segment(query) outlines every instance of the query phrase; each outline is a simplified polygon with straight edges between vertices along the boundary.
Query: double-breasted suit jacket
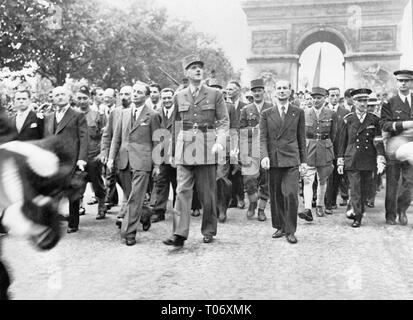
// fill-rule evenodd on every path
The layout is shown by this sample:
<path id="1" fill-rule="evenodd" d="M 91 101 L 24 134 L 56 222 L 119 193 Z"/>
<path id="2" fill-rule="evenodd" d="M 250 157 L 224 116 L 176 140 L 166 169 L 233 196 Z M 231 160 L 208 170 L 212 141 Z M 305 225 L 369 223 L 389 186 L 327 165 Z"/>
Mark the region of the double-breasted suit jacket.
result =
<path id="1" fill-rule="evenodd" d="M 144 105 L 142 110 L 137 120 L 135 121 L 132 114 L 134 108 L 130 108 L 122 110 L 121 118 L 116 126 L 111 144 L 109 155 L 109 159 L 115 159 L 119 152 L 118 164 L 117 162 L 119 171 L 127 169 L 129 165 L 132 170 L 144 171 L 149 172 L 152 170 L 152 151 L 154 147 L 153 136 L 154 132 L 162 127 L 159 113 Z"/>
<path id="2" fill-rule="evenodd" d="M 332 164 L 335 157 L 333 146 L 333 143 L 337 128 L 337 115 L 331 110 L 323 106 L 317 119 L 315 108 L 309 108 L 305 110 L 306 141 L 307 151 L 307 164 L 311 167 L 318 167 L 330 165 Z"/>
<path id="3" fill-rule="evenodd" d="M 283 123 L 277 105 L 262 112 L 260 124 L 260 141 L 261 159 L 268 156 L 270 160 L 270 167 L 281 168 L 295 167 L 307 161 L 306 149 L 305 120 L 304 110 L 290 104 Z"/>
<path id="4" fill-rule="evenodd" d="M 381 111 L 381 122 L 382 130 L 388 133 L 390 138 L 401 134 L 404 130 L 402 124 L 403 121 L 413 120 L 413 106 L 409 106 L 407 100 L 404 104 L 399 95 L 397 95 L 391 98 L 390 98 L 388 102 L 383 103 Z M 411 94 L 411 102 L 413 105 L 413 94 Z"/>
<path id="5" fill-rule="evenodd" d="M 211 152 L 212 147 L 216 141 L 225 147 L 228 133 L 229 133 L 229 118 L 226 104 L 220 91 L 202 84 L 195 100 L 192 95 L 189 87 L 178 92 L 174 97 L 174 103 L 176 110 L 174 122 L 173 152 L 177 164 L 190 165 L 215 164 L 217 158 Z"/>
<path id="6" fill-rule="evenodd" d="M 38 117 L 34 111 L 30 111 L 27 116 L 19 133 L 16 127 L 16 114 L 12 118 L 12 124 L 17 133 L 17 140 L 21 141 L 36 140 L 43 138 L 44 124 L 44 119 Z"/>
<path id="7" fill-rule="evenodd" d="M 377 156 L 384 156 L 384 150 L 381 135 L 381 131 L 378 117 L 371 113 L 367 113 L 363 122 L 361 123 L 356 113 L 349 113 L 344 119 L 344 126 L 340 137 L 339 152 L 338 156 L 339 160 L 344 159 L 344 169 L 347 170 L 368 171 L 372 171 L 376 170 L 377 162 Z"/>

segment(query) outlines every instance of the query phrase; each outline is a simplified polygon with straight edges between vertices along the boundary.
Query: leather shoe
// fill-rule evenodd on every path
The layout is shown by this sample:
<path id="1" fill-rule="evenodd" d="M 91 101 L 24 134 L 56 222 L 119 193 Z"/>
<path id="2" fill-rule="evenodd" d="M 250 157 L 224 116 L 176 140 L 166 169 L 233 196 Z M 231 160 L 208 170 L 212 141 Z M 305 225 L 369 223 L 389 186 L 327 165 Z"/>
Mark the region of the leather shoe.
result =
<path id="1" fill-rule="evenodd" d="M 324 211 L 322 206 L 316 206 L 316 215 L 319 217 L 324 217 L 325 215 Z"/>
<path id="2" fill-rule="evenodd" d="M 266 221 L 267 218 L 265 214 L 264 210 L 260 209 L 258 209 L 258 221 Z"/>
<path id="3" fill-rule="evenodd" d="M 100 220 L 105 219 L 105 213 L 98 213 L 96 217 L 96 220 Z"/>
<path id="4" fill-rule="evenodd" d="M 251 219 L 255 214 L 255 210 L 257 206 L 257 202 L 250 202 L 249 207 L 246 214 L 248 219 Z"/>
<path id="5" fill-rule="evenodd" d="M 280 238 L 286 235 L 285 232 L 279 229 L 274 233 L 273 232 L 272 238 L 276 239 L 279 238 Z"/>
<path id="6" fill-rule="evenodd" d="M 226 221 L 227 217 L 225 213 L 219 213 L 219 215 L 218 219 L 220 223 L 224 223 Z"/>
<path id="7" fill-rule="evenodd" d="M 192 210 L 191 214 L 193 217 L 197 217 L 200 216 L 200 210 L 199 209 L 196 209 Z"/>
<path id="8" fill-rule="evenodd" d="M 78 228 L 68 228 L 67 231 L 67 233 L 73 233 L 78 231 Z"/>
<path id="9" fill-rule="evenodd" d="M 177 235 L 175 235 L 171 238 L 169 238 L 163 241 L 164 244 L 166 245 L 170 245 L 178 247 L 182 247 L 183 246 L 186 239 L 184 237 Z"/>
<path id="10" fill-rule="evenodd" d="M 345 200 L 343 199 L 341 203 L 338 205 L 343 206 L 347 206 L 347 200 Z"/>
<path id="11" fill-rule="evenodd" d="M 243 200 L 239 200 L 238 203 L 237 207 L 240 209 L 244 209 L 245 207 L 245 201 Z"/>
<path id="12" fill-rule="evenodd" d="M 324 212 L 326 213 L 324 214 L 331 215 L 333 214 L 333 212 L 332 208 L 325 208 Z"/>
<path id="13" fill-rule="evenodd" d="M 151 218 L 151 222 L 154 223 L 158 222 L 166 220 L 165 219 L 165 214 L 161 213 L 155 213 Z"/>
<path id="14" fill-rule="evenodd" d="M 304 212 L 301 212 L 298 214 L 299 218 L 303 219 L 309 222 L 313 221 L 313 218 L 312 213 L 310 209 L 305 209 Z"/>
<path id="15" fill-rule="evenodd" d="M 146 219 L 148 220 L 142 221 L 142 225 L 143 231 L 147 231 L 149 230 L 151 226 L 151 222 L 150 219 Z"/>
<path id="16" fill-rule="evenodd" d="M 136 244 L 136 242 L 135 238 L 127 238 L 126 241 L 126 245 L 128 246 L 132 246 Z"/>
<path id="17" fill-rule="evenodd" d="M 394 220 L 388 219 L 390 220 L 386 220 L 386 224 L 392 225 L 396 225 L 398 223 Z"/>
<path id="18" fill-rule="evenodd" d="M 286 236 L 286 238 L 288 242 L 293 244 L 297 243 L 297 239 L 294 234 L 290 234 Z"/>
<path id="19" fill-rule="evenodd" d="M 399 220 L 400 224 L 404 226 L 408 224 L 408 221 L 407 216 L 405 212 L 401 213 L 399 216 Z"/>
<path id="20" fill-rule="evenodd" d="M 213 236 L 210 236 L 208 235 L 203 237 L 203 242 L 205 243 L 209 243 L 213 242 Z"/>
<path id="21" fill-rule="evenodd" d="M 361 226 L 361 222 L 356 220 L 355 220 L 351 226 L 354 228 L 357 228 Z"/>

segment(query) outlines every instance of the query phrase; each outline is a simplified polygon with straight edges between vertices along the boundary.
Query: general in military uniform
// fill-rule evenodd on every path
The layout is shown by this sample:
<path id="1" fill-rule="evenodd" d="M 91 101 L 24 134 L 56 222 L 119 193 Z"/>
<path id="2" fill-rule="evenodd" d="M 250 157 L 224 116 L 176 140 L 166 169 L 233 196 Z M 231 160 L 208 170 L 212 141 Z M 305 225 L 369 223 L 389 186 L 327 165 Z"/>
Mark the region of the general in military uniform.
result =
<path id="1" fill-rule="evenodd" d="M 242 172 L 244 184 L 249 200 L 249 206 L 247 210 L 247 218 L 250 219 L 255 215 L 255 210 L 258 206 L 258 221 L 265 221 L 266 217 L 264 211 L 269 198 L 268 171 L 260 167 L 260 154 L 257 148 L 259 145 L 259 125 L 262 112 L 272 107 L 272 104 L 264 101 L 264 83 L 262 79 L 251 80 L 251 91 L 253 95 L 254 102 L 245 106 L 241 111 L 240 124 L 240 157 L 242 165 Z"/>
<path id="2" fill-rule="evenodd" d="M 356 228 L 360 227 L 365 207 L 365 203 L 368 197 L 370 185 L 372 184 L 372 172 L 377 169 L 378 173 L 381 174 L 385 168 L 384 150 L 381 135 L 381 131 L 378 117 L 373 114 L 367 112 L 368 95 L 372 93 L 370 89 L 357 89 L 352 92 L 352 96 L 355 102 L 355 112 L 348 114 L 344 119 L 345 123 L 340 137 L 338 165 L 338 173 L 343 174 L 346 170 L 350 184 L 350 199 L 353 210 L 353 214 L 349 218 L 354 220 L 352 227 Z"/>
<path id="3" fill-rule="evenodd" d="M 408 222 L 406 212 L 411 202 L 411 190 L 413 186 L 413 167 L 406 161 L 398 161 L 394 156 L 389 155 L 387 159 L 386 180 L 386 196 L 385 201 L 386 223 L 392 225 L 396 224 L 396 215 L 398 215 L 400 224 L 407 225 Z M 410 92 L 413 81 L 413 71 L 409 70 L 399 70 L 394 73 L 397 80 L 398 90 L 398 94 L 393 97 L 383 104 L 381 112 L 381 121 L 382 129 L 390 138 L 403 135 L 405 130 L 413 129 L 413 96 Z M 402 182 L 399 187 L 399 179 L 401 176 Z"/>
<path id="4" fill-rule="evenodd" d="M 333 163 L 334 158 L 333 143 L 336 132 L 337 122 L 337 115 L 330 109 L 324 106 L 326 97 L 328 93 L 326 89 L 318 87 L 312 89 L 312 96 L 315 102 L 313 107 L 305 110 L 306 137 L 307 157 L 307 169 L 304 175 L 304 212 L 299 213 L 299 217 L 308 221 L 312 221 L 313 219 L 311 208 L 313 195 L 313 185 L 316 173 L 318 177 L 316 212 L 317 216 L 321 217 L 325 215 L 324 206 L 324 200 L 327 184 L 327 180 L 334 168 Z"/>
<path id="5" fill-rule="evenodd" d="M 174 98 L 174 104 L 176 109 L 173 136 L 173 155 L 177 170 L 177 197 L 174 210 L 173 236 L 164 240 L 164 244 L 182 247 L 189 234 L 190 212 L 193 189 L 195 183 L 203 210 L 201 231 L 203 235 L 203 243 L 211 243 L 217 232 L 217 219 L 216 156 L 217 152 L 225 152 L 226 139 L 229 129 L 228 111 L 222 94 L 219 90 L 209 87 L 202 83 L 204 71 L 204 63 L 196 56 L 192 55 L 185 58 L 183 62 L 183 67 L 190 82 L 189 87 L 178 92 Z"/>

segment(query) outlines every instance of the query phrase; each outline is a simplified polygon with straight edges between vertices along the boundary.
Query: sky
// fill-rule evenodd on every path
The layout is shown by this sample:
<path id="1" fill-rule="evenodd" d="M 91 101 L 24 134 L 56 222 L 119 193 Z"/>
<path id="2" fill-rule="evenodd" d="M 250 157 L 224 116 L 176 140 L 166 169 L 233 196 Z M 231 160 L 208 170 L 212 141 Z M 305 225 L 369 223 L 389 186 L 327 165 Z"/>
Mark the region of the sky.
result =
<path id="1" fill-rule="evenodd" d="M 191 21 L 196 29 L 215 37 L 218 43 L 224 50 L 236 71 L 241 70 L 245 70 L 247 66 L 246 59 L 249 53 L 248 42 L 248 29 L 246 17 L 241 5 L 242 0 L 153 0 L 157 5 L 166 7 L 171 17 L 175 17 Z M 321 85 L 326 86 L 335 86 L 344 87 L 344 70 L 342 64 L 344 58 L 338 48 L 328 43 L 316 43 L 305 50 L 300 59 L 301 64 L 299 77 L 300 77 L 299 85 L 308 79 L 311 85 L 315 69 L 320 48 L 322 45 Z M 404 54 L 401 61 L 401 66 L 413 68 L 413 46 L 411 26 L 412 16 L 412 10 L 410 6 L 405 11 L 403 26 L 402 41 L 403 45 L 402 50 Z M 102 0 L 121 5 L 122 1 Z M 337 83 L 337 75 L 341 75 L 342 83 Z"/>

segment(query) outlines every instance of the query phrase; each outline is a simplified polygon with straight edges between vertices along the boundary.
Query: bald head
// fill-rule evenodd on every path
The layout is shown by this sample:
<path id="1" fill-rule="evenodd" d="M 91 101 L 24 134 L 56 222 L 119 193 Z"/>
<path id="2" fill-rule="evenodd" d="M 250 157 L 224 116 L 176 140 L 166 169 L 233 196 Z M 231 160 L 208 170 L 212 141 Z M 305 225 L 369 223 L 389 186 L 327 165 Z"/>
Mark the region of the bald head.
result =
<path id="1" fill-rule="evenodd" d="M 126 108 L 130 105 L 131 101 L 132 91 L 132 87 L 130 86 L 123 86 L 120 91 L 119 96 L 121 100 L 122 106 Z"/>
<path id="2" fill-rule="evenodd" d="M 60 109 L 64 107 L 69 104 L 71 95 L 71 93 L 69 89 L 63 86 L 59 86 L 59 87 L 54 88 L 52 92 L 53 97 L 53 101 L 56 106 Z"/>
<path id="3" fill-rule="evenodd" d="M 115 103 L 116 99 L 116 95 L 115 90 L 111 88 L 107 88 L 104 92 L 103 95 L 103 99 L 105 103 L 109 106 L 111 106 Z"/>

